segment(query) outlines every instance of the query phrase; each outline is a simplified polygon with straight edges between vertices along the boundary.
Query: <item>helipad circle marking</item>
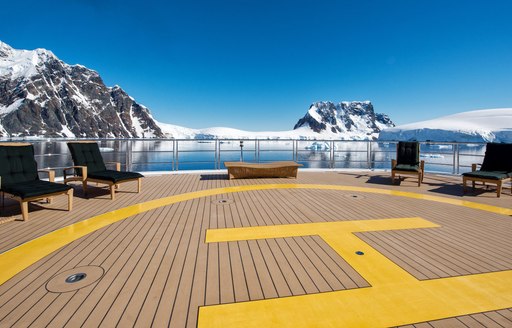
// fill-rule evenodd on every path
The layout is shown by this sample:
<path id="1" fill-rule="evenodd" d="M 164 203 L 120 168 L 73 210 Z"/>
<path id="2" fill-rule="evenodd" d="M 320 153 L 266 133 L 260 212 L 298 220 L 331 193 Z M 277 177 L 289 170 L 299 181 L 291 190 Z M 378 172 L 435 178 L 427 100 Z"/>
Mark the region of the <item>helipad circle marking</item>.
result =
<path id="1" fill-rule="evenodd" d="M 132 216 L 164 206 L 208 196 L 247 191 L 266 190 L 291 189 L 333 190 L 372 193 L 426 200 L 487 211 L 499 214 L 512 215 L 512 209 L 438 196 L 426 195 L 417 193 L 376 188 L 335 185 L 305 184 L 265 184 L 261 185 L 254 185 L 236 186 L 191 192 L 157 199 L 133 205 L 106 213 L 81 221 L 46 234 L 0 254 L 0 285 L 34 263 L 62 247 L 78 239 L 104 227 Z"/>

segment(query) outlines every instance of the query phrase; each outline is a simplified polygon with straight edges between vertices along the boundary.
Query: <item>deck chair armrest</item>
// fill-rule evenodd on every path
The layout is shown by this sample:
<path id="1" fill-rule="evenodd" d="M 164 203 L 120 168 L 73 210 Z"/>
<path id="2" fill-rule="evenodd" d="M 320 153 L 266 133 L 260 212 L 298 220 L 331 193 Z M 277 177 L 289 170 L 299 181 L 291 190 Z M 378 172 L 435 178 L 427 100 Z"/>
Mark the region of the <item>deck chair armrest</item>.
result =
<path id="1" fill-rule="evenodd" d="M 394 169 L 395 168 L 397 164 L 397 160 L 396 159 L 392 159 L 391 162 L 391 168 Z"/>
<path id="2" fill-rule="evenodd" d="M 82 173 L 81 180 L 84 181 L 87 179 L 87 167 L 85 166 L 73 166 L 65 168 L 63 170 L 64 181 L 66 181 L 68 175 L 75 176 L 75 174 L 74 173 L 70 174 L 68 172 L 69 170 L 80 169 L 82 170 Z"/>
<path id="3" fill-rule="evenodd" d="M 50 182 L 54 182 L 55 180 L 55 171 L 51 169 L 38 169 L 37 171 L 41 173 L 47 173 L 48 175 L 48 181 Z"/>
<path id="4" fill-rule="evenodd" d="M 477 167 L 482 165 L 479 163 L 473 163 L 471 166 L 471 170 L 472 172 L 477 170 Z"/>
<path id="5" fill-rule="evenodd" d="M 425 162 L 426 161 L 422 160 L 420 162 L 420 168 L 422 172 L 424 172 Z"/>
<path id="6" fill-rule="evenodd" d="M 105 165 L 110 165 L 115 164 L 115 167 L 116 171 L 120 171 L 121 169 L 121 163 L 119 162 L 105 162 Z"/>

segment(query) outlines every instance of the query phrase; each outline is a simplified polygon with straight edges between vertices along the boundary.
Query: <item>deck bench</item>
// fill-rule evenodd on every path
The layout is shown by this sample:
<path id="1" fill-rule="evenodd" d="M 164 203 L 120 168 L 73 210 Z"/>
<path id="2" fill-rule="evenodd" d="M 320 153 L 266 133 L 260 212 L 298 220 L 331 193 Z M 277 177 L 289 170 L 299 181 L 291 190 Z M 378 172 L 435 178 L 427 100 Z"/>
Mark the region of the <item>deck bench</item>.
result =
<path id="1" fill-rule="evenodd" d="M 241 178 L 276 178 L 297 177 L 297 168 L 304 165 L 291 161 L 278 161 L 280 162 L 264 163 L 229 162 L 223 162 L 228 171 L 228 179 Z"/>

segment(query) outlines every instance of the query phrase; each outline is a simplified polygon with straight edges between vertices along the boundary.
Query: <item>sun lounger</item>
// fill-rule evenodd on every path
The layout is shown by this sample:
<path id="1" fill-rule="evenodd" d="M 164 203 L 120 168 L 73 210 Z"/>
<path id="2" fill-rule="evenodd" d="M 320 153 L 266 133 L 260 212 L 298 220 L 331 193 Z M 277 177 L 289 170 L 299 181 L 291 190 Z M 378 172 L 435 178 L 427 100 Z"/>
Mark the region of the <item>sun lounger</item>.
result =
<path id="1" fill-rule="evenodd" d="M 78 181 L 82 182 L 84 194 L 87 194 L 87 182 L 94 182 L 108 185 L 110 189 L 111 199 L 115 200 L 115 188 L 121 183 L 133 181 L 138 181 L 138 187 L 137 192 L 141 192 L 141 182 L 143 175 L 136 172 L 126 172 L 120 171 L 120 163 L 116 162 L 108 163 L 104 162 L 97 142 L 82 141 L 80 142 L 68 142 L 68 147 L 70 150 L 74 164 L 74 166 L 64 169 L 64 182 Z M 116 164 L 116 170 L 107 170 L 105 164 Z M 74 169 L 74 175 L 68 177 L 68 172 Z"/>
<path id="2" fill-rule="evenodd" d="M 424 176 L 424 162 L 422 159 L 420 162 L 419 147 L 419 142 L 406 142 L 400 141 L 397 146 L 397 160 L 392 159 L 391 168 L 392 166 L 391 173 L 392 183 L 395 183 L 395 175 L 413 175 L 418 177 L 418 186 L 420 186 Z"/>
<path id="3" fill-rule="evenodd" d="M 23 222 L 28 220 L 28 202 L 44 199 L 51 203 L 51 197 L 56 195 L 67 194 L 68 198 L 68 211 L 72 210 L 73 189 L 69 186 L 53 182 L 55 175 L 53 170 L 37 170 L 37 164 L 34 158 L 34 149 L 32 144 L 26 143 L 0 143 L 0 191 L 12 195 L 14 199 L 20 203 Z M 38 172 L 43 172 L 47 173 L 49 177 L 48 181 L 40 180 L 38 176 Z"/>
<path id="4" fill-rule="evenodd" d="M 512 179 L 512 144 L 501 143 L 488 143 L 486 146 L 486 150 L 483 162 L 479 171 L 477 170 L 478 164 L 472 164 L 472 172 L 463 173 L 463 190 L 466 191 L 468 181 L 471 181 L 473 189 L 475 188 L 475 182 L 481 182 L 484 184 L 496 184 L 497 188 L 497 197 L 500 197 L 503 183 Z"/>

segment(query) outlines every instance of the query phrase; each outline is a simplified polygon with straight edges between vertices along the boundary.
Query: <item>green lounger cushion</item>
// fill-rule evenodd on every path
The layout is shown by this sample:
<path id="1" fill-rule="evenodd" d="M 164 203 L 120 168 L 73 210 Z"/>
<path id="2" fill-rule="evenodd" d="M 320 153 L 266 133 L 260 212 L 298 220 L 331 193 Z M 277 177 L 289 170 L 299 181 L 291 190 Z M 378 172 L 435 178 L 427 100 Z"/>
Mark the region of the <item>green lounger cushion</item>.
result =
<path id="1" fill-rule="evenodd" d="M 463 176 L 467 177 L 484 179 L 499 180 L 505 179 L 511 177 L 512 177 L 512 173 L 511 172 L 501 171 L 486 171 L 478 170 L 471 172 L 463 173 Z"/>
<path id="2" fill-rule="evenodd" d="M 2 184 L 2 191 L 6 192 L 13 195 L 20 197 L 22 199 L 41 196 L 54 193 L 64 192 L 73 188 L 67 185 L 40 180 L 32 180 L 34 181 L 19 182 L 15 184 L 5 185 Z"/>
<path id="3" fill-rule="evenodd" d="M 88 178 L 101 180 L 106 181 L 110 181 L 114 183 L 116 183 L 121 182 L 126 180 L 142 178 L 145 177 L 141 174 L 136 172 L 129 172 L 109 170 L 103 170 L 105 171 L 90 173 L 92 174 L 88 174 Z"/>
<path id="4" fill-rule="evenodd" d="M 415 172 L 419 171 L 419 165 L 413 165 L 403 164 L 399 164 L 395 166 L 394 170 L 401 171 L 408 171 Z"/>

